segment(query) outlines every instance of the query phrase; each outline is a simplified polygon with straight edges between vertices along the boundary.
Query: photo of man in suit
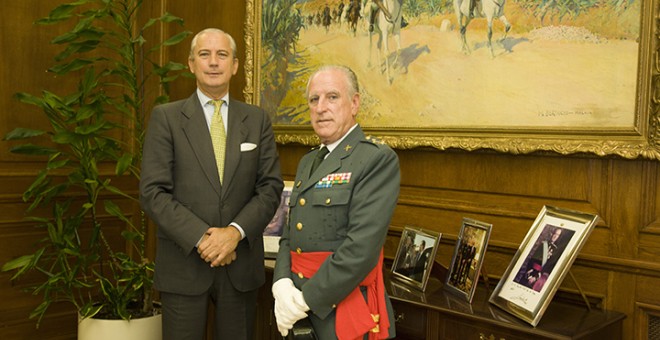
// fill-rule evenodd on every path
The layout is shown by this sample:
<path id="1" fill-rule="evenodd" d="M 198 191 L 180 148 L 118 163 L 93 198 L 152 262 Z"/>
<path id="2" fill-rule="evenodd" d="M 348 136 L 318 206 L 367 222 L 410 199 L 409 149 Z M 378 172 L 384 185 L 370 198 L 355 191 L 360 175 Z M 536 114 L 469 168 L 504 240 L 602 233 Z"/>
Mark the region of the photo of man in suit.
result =
<path id="1" fill-rule="evenodd" d="M 422 281 L 424 277 L 427 270 L 431 269 L 428 267 L 429 261 L 432 261 L 431 256 L 433 250 L 432 246 L 427 247 L 426 240 L 422 240 L 419 245 L 415 262 L 415 264 L 411 271 L 410 276 L 413 280 L 420 282 Z"/>
<path id="2" fill-rule="evenodd" d="M 252 339 L 255 326 L 257 290 L 265 281 L 263 239 L 263 231 L 279 205 L 283 184 L 273 131 L 268 114 L 260 108 L 235 100 L 229 96 L 229 82 L 238 69 L 235 40 L 222 30 L 211 28 L 199 32 L 192 40 L 188 64 L 197 81 L 197 90 L 189 98 L 158 106 L 152 112 L 145 138 L 140 191 L 142 208 L 158 226 L 158 240 L 155 267 L 155 288 L 160 291 L 163 310 L 163 339 L 205 339 L 208 303 L 212 301 L 215 307 L 215 339 Z"/>
<path id="3" fill-rule="evenodd" d="M 400 173 L 397 154 L 388 146 L 376 139 L 366 137 L 356 120 L 360 103 L 360 94 L 356 74 L 345 66 L 324 66 L 312 74 L 307 87 L 307 98 L 312 126 L 322 145 L 309 151 L 299 162 L 290 202 L 289 222 L 284 229 L 276 262 L 272 290 L 275 301 L 275 314 L 278 329 L 283 336 L 287 335 L 297 321 L 308 316 L 319 339 L 356 339 L 369 334 L 380 339 L 394 337 L 394 316 L 389 298 L 385 290 L 383 278 L 383 247 L 399 193 Z"/>
<path id="4" fill-rule="evenodd" d="M 536 242 L 534 248 L 527 257 L 526 261 L 517 277 L 514 281 L 534 290 L 538 292 L 541 291 L 563 253 L 568 243 L 576 231 L 550 225 L 546 225 L 542 233 Z"/>

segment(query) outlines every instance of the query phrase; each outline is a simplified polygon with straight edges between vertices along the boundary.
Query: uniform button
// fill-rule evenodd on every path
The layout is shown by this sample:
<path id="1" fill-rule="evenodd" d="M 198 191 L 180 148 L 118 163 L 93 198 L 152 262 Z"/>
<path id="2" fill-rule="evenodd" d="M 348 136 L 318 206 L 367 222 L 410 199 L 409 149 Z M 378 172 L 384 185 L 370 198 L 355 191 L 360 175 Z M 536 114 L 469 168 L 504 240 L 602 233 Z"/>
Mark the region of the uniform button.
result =
<path id="1" fill-rule="evenodd" d="M 306 202 L 307 201 L 303 198 L 302 197 L 299 201 L 299 204 L 302 206 L 304 206 Z"/>
<path id="2" fill-rule="evenodd" d="M 300 187 L 301 185 L 301 181 L 300 180 L 296 183 L 296 187 Z"/>
<path id="3" fill-rule="evenodd" d="M 302 223 L 298 222 L 296 225 L 297 230 L 302 230 L 303 226 Z"/>
<path id="4" fill-rule="evenodd" d="M 331 199 L 330 198 L 326 198 L 325 202 L 326 204 L 327 205 L 331 203 Z"/>
<path id="5" fill-rule="evenodd" d="M 298 275 L 299 278 L 301 279 L 305 278 L 304 277 L 303 273 L 299 272 Z"/>
<path id="6" fill-rule="evenodd" d="M 332 307 L 333 309 L 337 307 L 336 304 L 333 304 Z"/>
<path id="7" fill-rule="evenodd" d="M 298 254 L 301 254 L 302 252 L 301 248 L 297 248 L 296 251 Z"/>

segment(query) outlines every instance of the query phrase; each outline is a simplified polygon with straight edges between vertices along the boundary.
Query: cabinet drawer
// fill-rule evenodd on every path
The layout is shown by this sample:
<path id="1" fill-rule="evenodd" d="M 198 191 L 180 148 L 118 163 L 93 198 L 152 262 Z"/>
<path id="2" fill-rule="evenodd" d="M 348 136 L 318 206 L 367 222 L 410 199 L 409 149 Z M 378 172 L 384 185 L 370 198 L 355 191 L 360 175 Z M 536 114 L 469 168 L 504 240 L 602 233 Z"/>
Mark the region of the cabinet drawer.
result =
<path id="1" fill-rule="evenodd" d="M 413 305 L 392 300 L 392 302 L 396 323 L 396 331 L 397 339 L 426 339 L 427 318 L 426 309 Z"/>
<path id="2" fill-rule="evenodd" d="M 531 338 L 538 339 L 546 339 L 545 337 L 529 334 L 522 334 L 488 324 L 476 322 L 469 322 L 465 320 L 446 319 L 441 321 L 442 339 L 451 340 L 527 340 Z M 442 314 L 439 318 L 443 318 Z"/>

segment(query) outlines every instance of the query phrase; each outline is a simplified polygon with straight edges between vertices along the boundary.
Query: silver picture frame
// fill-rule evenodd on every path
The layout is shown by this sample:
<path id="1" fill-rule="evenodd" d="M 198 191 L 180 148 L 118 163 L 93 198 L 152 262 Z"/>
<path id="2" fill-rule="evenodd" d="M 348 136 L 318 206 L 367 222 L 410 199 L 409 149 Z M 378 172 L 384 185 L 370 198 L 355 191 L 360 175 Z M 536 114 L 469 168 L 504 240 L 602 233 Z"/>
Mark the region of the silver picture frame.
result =
<path id="1" fill-rule="evenodd" d="M 525 237 L 497 286 L 489 298 L 489 302 L 535 327 L 539 322 L 578 254 L 594 227 L 599 216 L 586 213 L 549 206 L 544 206 Z"/>
<path id="2" fill-rule="evenodd" d="M 397 279 L 405 284 L 422 291 L 426 290 L 427 285 L 433 266 L 439 243 L 441 237 L 440 233 L 422 229 L 417 229 L 407 226 L 403 230 L 392 268 L 392 272 L 393 278 Z"/>
<path id="3" fill-rule="evenodd" d="M 463 218 L 461 227 L 445 282 L 445 289 L 452 293 L 463 297 L 466 301 L 471 302 L 475 292 L 483 263 L 492 227 L 492 224 L 483 222 L 469 218 Z"/>

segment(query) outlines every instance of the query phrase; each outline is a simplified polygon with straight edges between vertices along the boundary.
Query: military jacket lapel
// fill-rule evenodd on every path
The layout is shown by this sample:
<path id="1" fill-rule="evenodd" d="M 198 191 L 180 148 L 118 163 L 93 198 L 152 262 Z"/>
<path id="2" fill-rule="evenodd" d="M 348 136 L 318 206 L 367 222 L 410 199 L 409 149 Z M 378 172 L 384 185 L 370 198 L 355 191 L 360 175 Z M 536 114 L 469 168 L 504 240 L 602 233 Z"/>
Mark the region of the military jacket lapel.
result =
<path id="1" fill-rule="evenodd" d="M 306 190 L 318 183 L 322 178 L 342 168 L 342 163 L 344 159 L 350 156 L 359 141 L 364 139 L 364 134 L 358 125 L 335 149 L 334 149 L 320 165 L 316 171 L 309 178 L 304 184 L 302 190 Z M 310 172 L 312 162 L 310 161 L 305 168 L 306 173 Z"/>

